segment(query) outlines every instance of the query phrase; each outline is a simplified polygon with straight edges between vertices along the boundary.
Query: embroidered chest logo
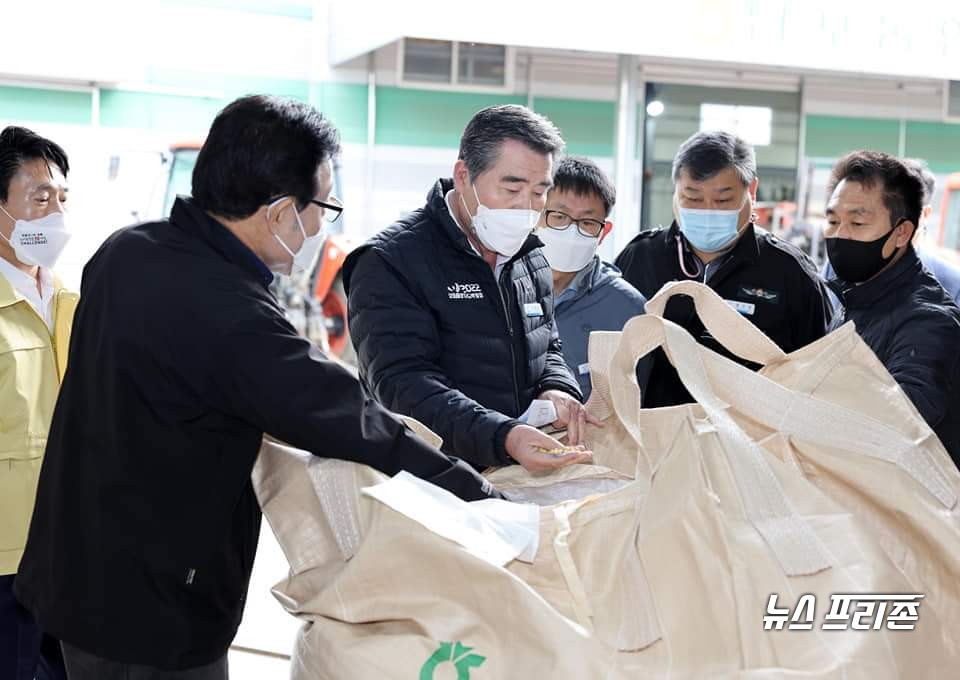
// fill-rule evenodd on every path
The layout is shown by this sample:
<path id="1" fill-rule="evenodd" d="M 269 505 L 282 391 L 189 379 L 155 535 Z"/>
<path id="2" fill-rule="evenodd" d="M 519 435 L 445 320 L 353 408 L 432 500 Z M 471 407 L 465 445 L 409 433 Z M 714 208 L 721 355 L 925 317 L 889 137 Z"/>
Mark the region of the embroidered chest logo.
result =
<path id="1" fill-rule="evenodd" d="M 740 293 L 746 296 L 755 298 L 769 302 L 775 303 L 779 302 L 780 294 L 779 292 L 757 287 L 749 287 L 745 286 L 740 288 Z"/>
<path id="2" fill-rule="evenodd" d="M 484 299 L 484 295 L 479 284 L 475 283 L 455 283 L 447 286 L 448 298 L 452 300 L 475 300 Z"/>

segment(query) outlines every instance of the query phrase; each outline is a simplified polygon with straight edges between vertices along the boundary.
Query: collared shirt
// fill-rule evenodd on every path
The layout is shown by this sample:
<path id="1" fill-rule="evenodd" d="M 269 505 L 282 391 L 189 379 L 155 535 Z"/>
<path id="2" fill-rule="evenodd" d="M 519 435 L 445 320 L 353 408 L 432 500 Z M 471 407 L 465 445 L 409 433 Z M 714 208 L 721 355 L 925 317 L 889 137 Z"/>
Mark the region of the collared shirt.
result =
<path id="1" fill-rule="evenodd" d="M 53 277 L 50 271 L 43 267 L 39 267 L 39 273 L 41 286 L 38 292 L 36 279 L 13 265 L 4 259 L 0 257 L 0 272 L 8 281 L 18 294 L 24 298 L 44 321 L 52 333 L 54 323 L 53 314 L 54 284 Z"/>
<path id="2" fill-rule="evenodd" d="M 454 190 L 450 190 L 445 194 L 444 199 L 449 213 L 455 224 L 466 234 L 469 232 L 459 222 L 452 208 L 451 201 L 451 196 Z M 497 253 L 495 272 L 495 277 L 499 280 L 503 267 L 512 257 Z M 467 240 L 473 252 L 482 258 L 481 254 L 469 238 Z"/>

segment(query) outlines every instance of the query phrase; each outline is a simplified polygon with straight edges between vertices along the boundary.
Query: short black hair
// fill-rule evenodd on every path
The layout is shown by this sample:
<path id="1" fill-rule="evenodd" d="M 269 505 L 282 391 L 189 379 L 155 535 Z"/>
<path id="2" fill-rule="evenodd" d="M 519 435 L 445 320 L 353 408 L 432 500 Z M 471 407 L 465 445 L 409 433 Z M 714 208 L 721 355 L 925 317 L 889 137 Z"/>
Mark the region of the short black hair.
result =
<path id="1" fill-rule="evenodd" d="M 568 191 L 580 197 L 595 196 L 600 199 L 604 206 L 604 217 L 608 217 L 616 202 L 616 190 L 612 183 L 595 162 L 585 157 L 567 156 L 560 161 L 554 173 L 554 191 Z"/>
<path id="2" fill-rule="evenodd" d="M 924 185 L 924 192 L 923 202 L 924 206 L 930 205 L 934 198 L 936 187 L 936 177 L 930 169 L 925 161 L 918 159 L 905 159 L 904 162 L 909 167 L 919 174 Z"/>
<path id="3" fill-rule="evenodd" d="M 495 164 L 503 142 L 511 139 L 521 142 L 533 150 L 554 158 L 561 153 L 564 147 L 564 142 L 556 126 L 546 118 L 521 105 L 498 105 L 485 108 L 475 114 L 466 127 L 461 138 L 458 158 L 465 162 L 471 178 L 475 178 Z"/>
<path id="4" fill-rule="evenodd" d="M 725 131 L 705 131 L 694 134 L 681 145 L 673 161 L 672 176 L 674 183 L 678 182 L 682 171 L 686 170 L 690 177 L 696 181 L 708 180 L 729 167 L 735 168 L 744 186 L 749 186 L 757 176 L 757 162 L 754 148 L 744 140 L 736 135 Z"/>
<path id="5" fill-rule="evenodd" d="M 860 184 L 868 189 L 880 185 L 883 195 L 883 202 L 889 213 L 891 225 L 895 225 L 900 221 L 905 219 L 911 221 L 916 228 L 919 224 L 925 193 L 924 183 L 918 171 L 892 155 L 880 152 L 862 150 L 850 153 L 839 160 L 833 169 L 827 187 L 827 196 L 828 200 L 840 182 L 846 180 Z"/>
<path id="6" fill-rule="evenodd" d="M 340 150 L 339 133 L 332 123 L 312 106 L 295 100 L 267 95 L 252 95 L 235 100 L 218 114 L 198 155 L 192 177 L 193 199 L 198 207 L 215 215 L 227 218 L 242 219 L 254 214 L 260 207 L 281 196 L 293 196 L 301 211 L 317 193 L 315 175 L 321 163 L 338 155 Z"/>
<path id="7" fill-rule="evenodd" d="M 9 197 L 9 187 L 13 178 L 25 162 L 42 158 L 47 164 L 56 166 L 66 178 L 69 171 L 69 165 L 66 153 L 58 144 L 35 133 L 27 128 L 15 126 L 7 126 L 0 134 L 0 201 L 6 202 Z"/>

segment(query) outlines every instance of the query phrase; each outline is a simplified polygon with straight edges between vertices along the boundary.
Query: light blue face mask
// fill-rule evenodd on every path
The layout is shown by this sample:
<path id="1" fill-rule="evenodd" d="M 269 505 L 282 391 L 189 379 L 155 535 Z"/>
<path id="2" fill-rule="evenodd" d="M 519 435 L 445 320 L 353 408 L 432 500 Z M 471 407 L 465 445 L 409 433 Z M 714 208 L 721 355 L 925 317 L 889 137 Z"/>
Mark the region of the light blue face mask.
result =
<path id="1" fill-rule="evenodd" d="M 684 236 L 692 247 L 702 252 L 711 253 L 720 251 L 728 246 L 737 238 L 740 222 L 741 207 L 735 210 L 723 210 L 689 209 L 678 207 L 680 228 Z"/>

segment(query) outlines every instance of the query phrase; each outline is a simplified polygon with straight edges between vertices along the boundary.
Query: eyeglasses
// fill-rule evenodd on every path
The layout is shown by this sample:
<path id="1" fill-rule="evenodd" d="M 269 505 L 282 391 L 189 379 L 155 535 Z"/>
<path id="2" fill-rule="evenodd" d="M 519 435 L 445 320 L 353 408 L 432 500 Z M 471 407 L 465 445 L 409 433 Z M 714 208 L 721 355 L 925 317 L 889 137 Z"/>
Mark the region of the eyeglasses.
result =
<path id="1" fill-rule="evenodd" d="M 559 231 L 563 231 L 573 224 L 576 224 L 579 233 L 586 237 L 598 238 L 602 233 L 605 226 L 605 222 L 593 219 L 585 219 L 575 220 L 564 212 L 552 210 L 546 210 L 544 214 L 546 226 Z"/>
<path id="2" fill-rule="evenodd" d="M 314 199 L 309 199 L 309 203 L 315 204 L 321 208 L 322 212 L 322 219 L 328 223 L 334 223 L 340 218 L 344 210 L 344 206 L 340 200 L 333 196 L 329 196 L 327 201 L 322 201 Z M 271 205 L 284 198 L 286 198 L 290 195 L 282 195 L 270 200 Z"/>
<path id="3" fill-rule="evenodd" d="M 334 223 L 340 218 L 344 210 L 344 207 L 341 201 L 335 197 L 329 196 L 327 202 L 311 199 L 310 202 L 320 207 L 323 212 L 323 219 L 328 223 Z"/>

